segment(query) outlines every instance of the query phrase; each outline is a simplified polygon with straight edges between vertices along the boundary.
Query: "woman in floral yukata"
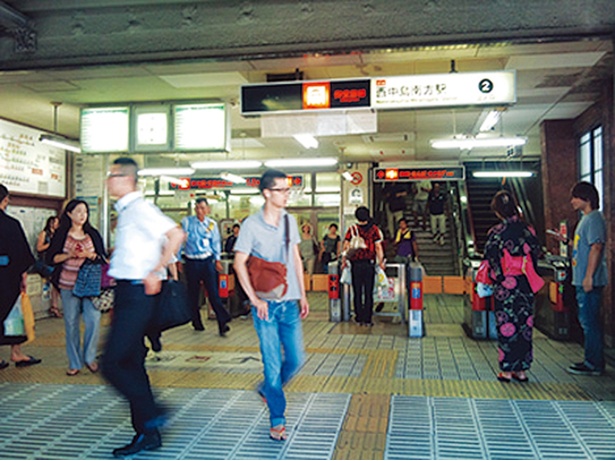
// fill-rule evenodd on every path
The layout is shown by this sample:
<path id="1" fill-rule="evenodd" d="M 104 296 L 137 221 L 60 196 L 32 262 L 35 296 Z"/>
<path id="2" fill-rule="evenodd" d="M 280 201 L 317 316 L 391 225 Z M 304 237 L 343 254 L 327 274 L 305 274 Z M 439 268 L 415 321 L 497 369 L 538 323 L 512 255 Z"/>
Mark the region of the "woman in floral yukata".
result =
<path id="1" fill-rule="evenodd" d="M 502 382 L 509 382 L 513 379 L 520 382 L 528 382 L 526 372 L 530 367 L 533 359 L 532 342 L 532 335 L 534 312 L 534 294 L 527 277 L 520 268 L 524 264 L 513 264 L 518 268 L 504 267 L 506 261 L 520 261 L 527 255 L 525 263 L 532 264 L 535 269 L 541 250 L 534 229 L 523 221 L 516 201 L 509 191 L 501 190 L 492 198 L 491 208 L 502 222 L 489 230 L 485 251 L 485 256 L 492 270 L 491 276 L 494 282 L 495 313 L 498 337 L 498 360 L 501 371 L 496 378 Z"/>

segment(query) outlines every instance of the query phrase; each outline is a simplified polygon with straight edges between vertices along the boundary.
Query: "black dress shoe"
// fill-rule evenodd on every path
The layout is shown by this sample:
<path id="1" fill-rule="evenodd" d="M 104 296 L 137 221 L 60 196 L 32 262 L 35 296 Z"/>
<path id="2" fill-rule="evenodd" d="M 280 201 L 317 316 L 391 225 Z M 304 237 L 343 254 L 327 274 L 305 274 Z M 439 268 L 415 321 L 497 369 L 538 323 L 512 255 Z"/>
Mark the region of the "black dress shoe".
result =
<path id="1" fill-rule="evenodd" d="M 146 434 L 136 434 L 130 444 L 113 450 L 113 457 L 120 458 L 136 454 L 144 450 L 154 450 L 162 446 L 161 438 L 158 431 L 154 431 Z"/>
<path id="2" fill-rule="evenodd" d="M 156 336 L 148 338 L 150 339 L 151 347 L 154 352 L 160 352 L 162 349 L 162 345 L 160 339 L 160 334 Z"/>
<path id="3" fill-rule="evenodd" d="M 192 324 L 195 331 L 204 331 L 205 329 L 205 328 L 202 323 L 199 323 L 197 324 L 194 323 Z"/>
<path id="4" fill-rule="evenodd" d="M 229 324 L 225 324 L 224 326 L 219 329 L 219 335 L 222 337 L 226 337 L 226 333 L 230 331 L 230 326 L 227 325 Z"/>

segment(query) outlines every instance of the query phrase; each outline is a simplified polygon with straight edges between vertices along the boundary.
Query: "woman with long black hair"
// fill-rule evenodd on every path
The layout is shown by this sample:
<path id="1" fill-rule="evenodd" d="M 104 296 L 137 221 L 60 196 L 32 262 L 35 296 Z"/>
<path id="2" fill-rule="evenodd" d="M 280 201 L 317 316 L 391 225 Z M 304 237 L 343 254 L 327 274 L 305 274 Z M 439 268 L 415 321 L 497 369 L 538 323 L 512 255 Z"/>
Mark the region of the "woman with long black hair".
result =
<path id="1" fill-rule="evenodd" d="M 45 279 L 45 283 L 50 283 L 48 281 L 51 271 L 50 267 L 45 263 L 46 257 L 46 251 L 49 249 L 53 236 L 59 225 L 59 217 L 55 216 L 52 216 L 47 219 L 45 227 L 39 234 L 37 239 L 36 248 L 38 259 L 35 264 L 35 268 L 39 265 L 39 275 Z M 52 284 L 51 286 L 51 306 L 48 311 L 50 315 L 57 318 L 61 318 L 62 314 L 58 306 L 58 302 L 60 297 L 59 292 Z"/>
<path id="2" fill-rule="evenodd" d="M 52 240 L 46 256 L 48 264 L 54 264 L 55 268 L 51 278 L 52 283 L 60 290 L 64 312 L 66 339 L 66 350 L 69 361 L 68 377 L 77 375 L 84 364 L 93 373 L 97 372 L 96 354 L 99 336 L 101 312 L 96 309 L 89 297 L 78 297 L 73 294 L 73 290 L 80 268 L 87 259 L 101 263 L 107 259 L 102 239 L 99 233 L 89 222 L 89 207 L 85 201 L 73 199 L 67 204 L 60 220 L 60 224 Z M 80 314 L 82 315 L 85 325 L 83 348 L 80 347 Z"/>

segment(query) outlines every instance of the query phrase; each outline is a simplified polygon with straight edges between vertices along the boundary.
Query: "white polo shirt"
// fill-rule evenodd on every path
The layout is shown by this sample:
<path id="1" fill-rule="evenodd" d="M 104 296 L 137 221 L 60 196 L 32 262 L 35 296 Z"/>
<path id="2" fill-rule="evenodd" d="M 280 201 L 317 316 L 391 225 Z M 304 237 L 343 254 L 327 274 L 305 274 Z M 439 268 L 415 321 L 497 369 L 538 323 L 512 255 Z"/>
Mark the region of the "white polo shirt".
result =
<path id="1" fill-rule="evenodd" d="M 118 220 L 116 230 L 115 246 L 110 263 L 109 275 L 118 280 L 142 280 L 156 267 L 159 262 L 166 239 L 166 233 L 178 225 L 173 220 L 166 216 L 154 205 L 145 201 L 140 192 L 136 191 L 124 196 L 115 204 L 115 208 L 118 212 Z"/>

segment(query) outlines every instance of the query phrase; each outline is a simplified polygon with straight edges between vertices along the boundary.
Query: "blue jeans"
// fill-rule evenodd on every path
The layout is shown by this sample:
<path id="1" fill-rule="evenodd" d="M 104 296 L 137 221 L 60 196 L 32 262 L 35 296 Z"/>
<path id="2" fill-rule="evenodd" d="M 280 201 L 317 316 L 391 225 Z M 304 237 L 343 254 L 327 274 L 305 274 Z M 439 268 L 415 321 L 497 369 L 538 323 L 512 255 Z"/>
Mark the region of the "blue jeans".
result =
<path id="1" fill-rule="evenodd" d="M 589 368 L 601 371 L 604 369 L 603 338 L 603 333 L 600 316 L 601 300 L 603 287 L 595 287 L 591 292 L 585 292 L 582 286 L 576 286 L 576 296 L 578 307 L 578 318 L 584 334 L 584 346 L 585 352 L 584 363 Z"/>
<path id="2" fill-rule="evenodd" d="M 268 301 L 268 321 L 258 318 L 256 308 L 252 308 L 254 326 L 260 341 L 260 346 L 264 369 L 264 382 L 259 385 L 259 392 L 265 395 L 270 414 L 271 427 L 286 423 L 284 415 L 286 403 L 283 387 L 298 371 L 304 360 L 304 354 L 302 328 L 300 318 L 300 310 L 296 300 L 289 301 Z M 285 350 L 283 355 L 280 346 Z"/>
<path id="3" fill-rule="evenodd" d="M 80 298 L 73 295 L 71 290 L 61 289 L 61 296 L 64 313 L 66 351 L 69 362 L 69 368 L 79 370 L 86 364 L 91 364 L 95 362 L 99 337 L 101 312 L 95 308 L 90 298 Z M 85 325 L 85 329 L 83 345 L 83 350 L 81 350 L 80 343 L 80 314 L 82 315 Z"/>

